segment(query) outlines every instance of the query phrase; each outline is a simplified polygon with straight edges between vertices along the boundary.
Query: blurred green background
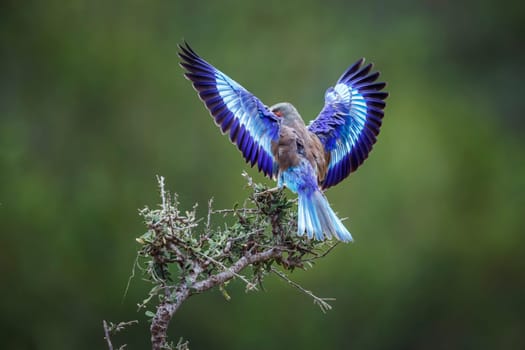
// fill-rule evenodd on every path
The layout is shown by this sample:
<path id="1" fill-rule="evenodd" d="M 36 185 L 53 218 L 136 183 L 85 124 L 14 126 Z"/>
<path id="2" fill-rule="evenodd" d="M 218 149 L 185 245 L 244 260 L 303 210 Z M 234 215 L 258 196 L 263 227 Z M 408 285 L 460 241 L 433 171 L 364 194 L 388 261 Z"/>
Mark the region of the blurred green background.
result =
<path id="1" fill-rule="evenodd" d="M 176 44 L 186 38 L 198 53 L 257 95 L 268 105 L 285 100 L 294 103 L 307 121 L 315 117 L 323 104 L 323 93 L 351 63 L 363 55 L 375 63 L 390 91 L 382 132 L 371 156 L 357 172 L 326 195 L 355 237 L 355 244 L 341 246 L 310 271 L 293 273 L 293 278 L 319 295 L 337 298 L 332 311 L 323 315 L 310 299 L 273 277 L 267 280 L 265 292 L 245 294 L 241 283 L 234 283 L 230 291 L 233 298 L 229 303 L 216 291 L 191 298 L 174 318 L 169 336 L 176 341 L 182 335 L 196 349 L 525 349 L 525 265 L 523 237 L 525 222 L 525 124 L 523 102 L 525 10 L 521 2 L 469 1 L 460 3 L 439 0 L 384 2 L 370 1 L 113 1 L 10 1 L 0 4 L 0 343 L 4 349 L 104 349 L 102 319 L 117 321 L 139 319 L 140 324 L 113 338 L 115 344 L 128 343 L 129 350 L 149 347 L 148 318 L 135 310 L 150 286 L 135 277 L 125 300 L 121 302 L 138 246 L 134 239 L 145 231 L 136 209 L 158 203 L 155 174 L 165 175 L 169 189 L 178 192 L 185 208 L 201 202 L 201 214 L 208 198 L 214 195 L 216 207 L 228 207 L 245 199 L 243 168 L 258 180 L 265 181 L 254 169 L 248 169 L 238 151 L 221 135 L 179 68 Z"/>

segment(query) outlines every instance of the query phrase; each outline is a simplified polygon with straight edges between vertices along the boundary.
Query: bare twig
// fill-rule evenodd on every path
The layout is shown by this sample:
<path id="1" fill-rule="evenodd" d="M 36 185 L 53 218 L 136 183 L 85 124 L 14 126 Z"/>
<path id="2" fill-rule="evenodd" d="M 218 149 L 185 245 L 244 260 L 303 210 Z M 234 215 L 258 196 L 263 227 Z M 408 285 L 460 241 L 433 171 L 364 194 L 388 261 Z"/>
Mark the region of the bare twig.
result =
<path id="1" fill-rule="evenodd" d="M 239 209 L 220 209 L 214 210 L 210 213 L 213 214 L 232 214 L 236 213 L 241 212 L 244 214 L 251 213 L 257 213 L 258 211 L 257 209 L 249 208 L 243 208 Z"/>
<path id="2" fill-rule="evenodd" d="M 103 326 L 105 335 L 104 338 L 106 340 L 108 347 L 109 350 L 113 350 L 113 346 L 110 337 L 110 333 L 108 325 L 106 321 L 104 319 L 103 321 Z"/>
<path id="3" fill-rule="evenodd" d="M 165 178 L 162 176 L 156 175 L 159 186 L 160 193 L 162 201 L 162 207 L 164 212 L 167 212 L 167 206 L 165 188 L 165 181 L 164 183 Z"/>
<path id="4" fill-rule="evenodd" d="M 109 350 L 113 350 L 113 346 L 110 338 L 110 334 L 114 334 L 121 331 L 126 327 L 132 325 L 139 323 L 137 322 L 139 321 L 135 320 L 124 322 L 120 322 L 116 324 L 109 322 L 109 326 L 108 323 L 104 320 L 103 319 L 103 324 L 105 336 L 104 339 L 106 339 L 107 344 Z M 122 345 L 118 350 L 124 349 L 127 345 Z"/>
<path id="5" fill-rule="evenodd" d="M 136 255 L 135 261 L 132 268 L 131 274 L 128 279 L 124 293 L 122 297 L 121 303 L 124 303 L 124 301 L 127 295 L 131 282 L 135 276 L 135 269 L 138 265 L 139 254 Z"/>
<path id="6" fill-rule="evenodd" d="M 180 338 L 175 348 L 175 350 L 189 350 L 189 342 L 187 341 L 185 341 L 181 338 Z"/>
<path id="7" fill-rule="evenodd" d="M 332 309 L 332 306 L 325 301 L 335 301 L 335 298 L 320 298 L 315 295 L 310 291 L 305 289 L 297 283 L 289 279 L 285 274 L 278 270 L 272 267 L 271 271 L 297 289 L 304 293 L 313 298 L 314 303 L 318 305 L 323 313 L 327 311 Z"/>
<path id="8" fill-rule="evenodd" d="M 210 232 L 211 228 L 211 218 L 213 211 L 212 207 L 213 205 L 213 198 L 210 198 L 208 202 L 208 213 L 206 223 L 206 232 L 207 234 Z"/>
<path id="9" fill-rule="evenodd" d="M 302 260 L 305 262 L 310 262 L 324 257 L 330 253 L 340 242 L 338 241 L 333 244 L 329 246 L 329 248 L 325 250 L 322 254 L 315 254 L 313 257 Z"/>

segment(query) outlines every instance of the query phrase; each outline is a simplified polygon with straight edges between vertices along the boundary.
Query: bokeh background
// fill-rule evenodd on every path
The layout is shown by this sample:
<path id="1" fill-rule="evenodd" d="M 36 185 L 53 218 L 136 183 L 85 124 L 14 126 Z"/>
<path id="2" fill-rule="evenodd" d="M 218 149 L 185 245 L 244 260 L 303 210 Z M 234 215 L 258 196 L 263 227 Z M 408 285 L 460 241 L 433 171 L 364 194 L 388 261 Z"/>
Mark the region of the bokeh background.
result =
<path id="1" fill-rule="evenodd" d="M 231 285 L 229 303 L 216 291 L 191 298 L 173 319 L 170 335 L 175 341 L 182 335 L 196 349 L 525 349 L 525 262 L 524 253 L 525 199 L 525 124 L 523 102 L 525 10 L 521 2 L 489 1 L 253 1 L 10 1 L 0 4 L 0 342 L 5 349 L 104 349 L 102 321 L 140 320 L 140 324 L 113 338 L 115 344 L 127 343 L 129 349 L 149 348 L 148 318 L 136 309 L 150 286 L 138 277 L 132 281 L 127 297 L 122 299 L 138 246 L 134 239 L 145 231 L 136 209 L 158 203 L 155 174 L 165 175 L 169 189 L 178 192 L 184 208 L 200 202 L 202 214 L 208 197 L 215 197 L 216 207 L 229 207 L 247 196 L 241 172 L 245 169 L 258 180 L 267 181 L 246 165 L 237 150 L 220 134 L 179 68 L 176 44 L 186 38 L 200 54 L 269 104 L 285 100 L 296 104 L 306 121 L 315 117 L 323 104 L 323 95 L 350 63 L 363 56 L 376 63 L 390 91 L 383 127 L 376 147 L 362 168 L 326 195 L 355 236 L 355 244 L 340 246 L 310 271 L 293 273 L 293 278 L 319 295 L 337 299 L 331 312 L 323 315 L 310 299 L 271 276 L 264 292 L 246 294 L 241 283 Z"/>

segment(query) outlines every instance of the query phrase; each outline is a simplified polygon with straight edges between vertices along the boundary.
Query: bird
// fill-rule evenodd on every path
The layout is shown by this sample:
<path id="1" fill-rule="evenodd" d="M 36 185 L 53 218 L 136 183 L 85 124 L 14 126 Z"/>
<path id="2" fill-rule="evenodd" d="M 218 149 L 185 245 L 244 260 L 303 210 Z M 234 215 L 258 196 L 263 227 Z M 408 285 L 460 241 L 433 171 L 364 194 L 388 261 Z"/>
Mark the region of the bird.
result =
<path id="1" fill-rule="evenodd" d="M 358 168 L 369 155 L 380 131 L 388 94 L 384 90 L 386 83 L 377 81 L 380 72 L 371 72 L 373 64 L 364 65 L 364 57 L 358 60 L 344 71 L 334 86 L 327 89 L 324 96 L 324 106 L 316 118 L 307 126 L 297 110 L 291 103 L 281 102 L 269 107 L 238 83 L 199 56 L 187 43 L 178 44 L 180 65 L 185 70 L 184 75 L 192 84 L 219 128 L 241 152 L 245 160 L 253 167 L 257 165 L 258 170 L 268 177 L 277 181 L 277 188 L 287 188 L 298 195 L 297 234 L 318 241 L 334 238 L 344 242 L 352 242 L 354 238 L 330 206 L 324 191 L 342 181 Z"/>

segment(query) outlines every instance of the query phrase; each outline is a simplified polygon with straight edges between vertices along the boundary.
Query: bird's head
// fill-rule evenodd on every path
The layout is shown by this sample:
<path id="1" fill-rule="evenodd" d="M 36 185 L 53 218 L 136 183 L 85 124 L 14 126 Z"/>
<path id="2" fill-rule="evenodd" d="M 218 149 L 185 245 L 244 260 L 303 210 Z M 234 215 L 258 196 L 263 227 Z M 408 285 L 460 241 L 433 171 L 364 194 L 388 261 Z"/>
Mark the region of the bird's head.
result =
<path id="1" fill-rule="evenodd" d="M 299 120 L 303 121 L 299 114 L 295 107 L 291 104 L 287 102 L 282 102 L 274 105 L 270 107 L 270 111 L 284 121 L 292 121 Z"/>

